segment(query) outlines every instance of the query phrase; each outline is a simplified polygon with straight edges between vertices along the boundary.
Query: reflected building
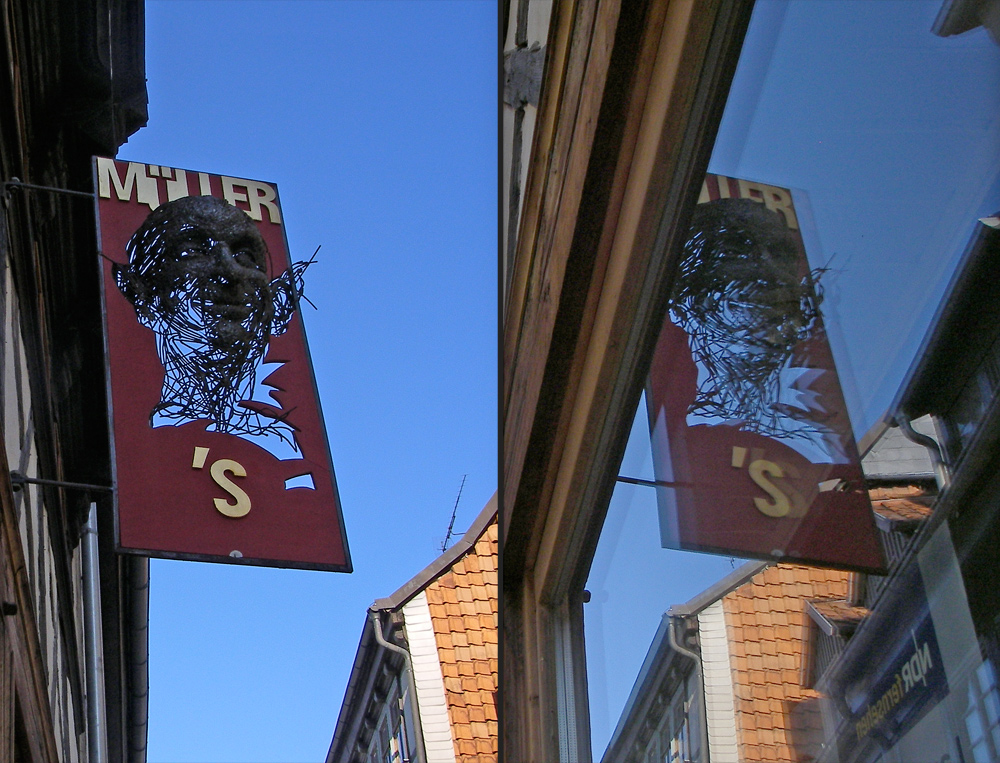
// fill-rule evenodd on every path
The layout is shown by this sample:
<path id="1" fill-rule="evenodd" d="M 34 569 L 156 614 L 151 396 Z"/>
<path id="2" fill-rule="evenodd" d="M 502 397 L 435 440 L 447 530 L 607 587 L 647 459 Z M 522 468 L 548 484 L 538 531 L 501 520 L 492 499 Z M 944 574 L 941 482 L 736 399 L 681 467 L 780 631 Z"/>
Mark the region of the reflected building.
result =
<path id="1" fill-rule="evenodd" d="M 916 619 L 897 610 L 871 629 L 872 609 L 886 588 L 888 578 L 802 565 L 749 562 L 687 603 L 668 609 L 602 760 L 606 763 L 643 763 L 647 761 L 737 763 L 748 761 L 790 761 L 839 760 L 839 749 L 830 742 L 836 738 L 838 707 L 830 701 L 830 685 L 852 660 L 860 665 L 859 674 L 870 675 L 873 666 L 893 663 L 878 656 L 878 647 L 869 644 L 851 657 L 861 640 L 851 643 L 859 628 L 879 634 L 879 641 L 894 645 L 887 628 L 905 633 L 904 646 Z M 863 461 L 881 543 L 894 570 L 918 531 L 931 514 L 937 493 L 933 465 L 924 447 L 907 439 L 898 428 L 884 429 Z M 918 583 L 906 580 L 907 606 L 919 611 L 914 599 Z M 925 417 L 916 424 L 921 431 L 933 431 L 933 422 Z M 935 686 L 932 680 L 925 694 L 930 698 Z M 912 648 L 902 656 L 912 659 Z"/>
<path id="2" fill-rule="evenodd" d="M 913 419 L 930 415 L 939 436 L 932 438 L 912 430 L 907 433 L 934 457 L 936 481 L 899 501 L 875 501 L 880 523 L 892 563 L 887 577 L 861 576 L 858 597 L 866 612 L 836 655 L 816 670 L 816 686 L 823 694 L 827 746 L 817 760 L 856 763 L 880 760 L 991 761 L 1000 757 L 1000 701 L 996 667 L 1000 658 L 1000 603 L 995 582 L 1000 574 L 996 551 L 1000 537 L 1000 517 L 995 496 L 1000 441 L 997 350 L 1000 327 L 994 271 L 1000 263 L 1000 234 L 995 216 L 979 221 L 933 325 L 896 401 L 897 419 L 905 433 Z"/>
<path id="3" fill-rule="evenodd" d="M 810 657 L 805 648 L 813 623 L 807 611 L 811 604 L 829 613 L 840 610 L 849 593 L 850 573 L 796 565 L 749 562 L 684 605 L 672 607 L 664 616 L 625 708 L 602 760 L 606 763 L 674 763 L 807 760 L 821 746 L 823 735 L 820 695 L 809 682 Z M 844 620 L 854 615 L 848 606 Z"/>
<path id="4" fill-rule="evenodd" d="M 991 275 L 1000 264 L 1000 230 L 987 218 L 974 238 L 898 401 L 900 427 L 878 426 L 870 433 L 863 465 L 882 546 L 889 564 L 887 576 L 777 564 L 750 563 L 684 606 L 670 608 L 650 650 L 603 761 L 819 761 L 826 763 L 993 761 L 1000 757 L 1000 601 L 997 594 L 1000 513 L 997 509 L 998 438 L 1000 313 L 992 307 L 1000 297 Z"/>

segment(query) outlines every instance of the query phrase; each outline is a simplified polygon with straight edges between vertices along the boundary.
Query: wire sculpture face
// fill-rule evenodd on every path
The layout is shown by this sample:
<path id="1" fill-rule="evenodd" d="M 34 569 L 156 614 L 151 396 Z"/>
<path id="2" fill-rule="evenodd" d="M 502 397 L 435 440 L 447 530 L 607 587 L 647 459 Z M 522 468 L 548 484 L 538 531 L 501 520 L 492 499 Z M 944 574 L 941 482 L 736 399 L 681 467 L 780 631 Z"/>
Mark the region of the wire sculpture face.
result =
<path id="1" fill-rule="evenodd" d="M 191 196 L 168 202 L 154 210 L 127 243 L 129 266 L 114 266 L 117 287 L 135 308 L 139 323 L 155 331 L 158 355 L 165 371 L 160 403 L 151 412 L 151 422 L 178 424 L 197 419 L 210 419 L 215 431 L 248 434 L 276 432 L 285 439 L 291 436 L 288 426 L 240 404 L 252 398 L 257 368 L 261 364 L 271 336 L 285 332 L 302 293 L 302 262 L 272 281 L 268 277 L 269 253 L 257 227 L 244 211 L 212 196 Z"/>
<path id="2" fill-rule="evenodd" d="M 789 418 L 807 418 L 800 413 L 779 404 L 783 371 L 788 370 L 796 347 L 814 334 L 819 324 L 822 295 L 815 286 L 821 271 L 804 272 L 796 241 L 779 214 L 750 199 L 723 199 L 697 205 L 669 306 L 672 321 L 688 333 L 693 358 L 701 368 L 696 398 L 688 414 L 741 422 L 743 428 L 769 436 L 800 437 L 816 433 L 815 423 L 795 425 Z"/>

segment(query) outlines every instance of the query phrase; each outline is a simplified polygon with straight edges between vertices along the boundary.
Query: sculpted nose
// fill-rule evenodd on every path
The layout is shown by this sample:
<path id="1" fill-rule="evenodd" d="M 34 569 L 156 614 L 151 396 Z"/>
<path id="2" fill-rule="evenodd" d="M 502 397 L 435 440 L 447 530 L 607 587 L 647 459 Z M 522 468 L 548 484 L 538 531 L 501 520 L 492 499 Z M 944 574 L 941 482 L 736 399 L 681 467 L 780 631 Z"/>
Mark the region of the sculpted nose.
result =
<path id="1" fill-rule="evenodd" d="M 221 242 L 216 245 L 214 252 L 214 259 L 216 267 L 221 274 L 232 277 L 239 275 L 241 269 L 235 258 L 233 253 L 228 244 L 224 242 Z"/>

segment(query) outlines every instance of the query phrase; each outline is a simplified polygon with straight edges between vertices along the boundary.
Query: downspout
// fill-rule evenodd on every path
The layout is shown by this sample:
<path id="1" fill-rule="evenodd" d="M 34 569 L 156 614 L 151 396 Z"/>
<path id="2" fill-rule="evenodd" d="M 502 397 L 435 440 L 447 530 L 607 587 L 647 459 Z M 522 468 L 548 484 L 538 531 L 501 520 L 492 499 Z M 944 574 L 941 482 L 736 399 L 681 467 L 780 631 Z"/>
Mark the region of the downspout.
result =
<path id="1" fill-rule="evenodd" d="M 939 491 L 939 496 L 944 493 L 950 482 L 950 474 L 948 468 L 943 459 L 939 445 L 935 440 L 928 436 L 915 431 L 906 415 L 901 412 L 894 419 L 905 436 L 912 441 L 927 448 L 932 462 Z M 911 549 L 921 549 L 926 541 L 945 520 L 946 514 L 936 508 L 920 527 L 909 544 Z"/>
<path id="2" fill-rule="evenodd" d="M 939 445 L 933 438 L 918 432 L 914 429 L 908 417 L 904 413 L 900 413 L 895 416 L 895 421 L 907 439 L 927 449 L 932 462 L 939 491 L 943 491 L 949 484 L 950 478 L 947 467 L 942 457 Z"/>
<path id="3" fill-rule="evenodd" d="M 149 561 L 148 557 L 130 556 L 125 560 L 128 567 L 128 626 L 130 635 L 128 660 L 129 672 L 129 726 L 128 731 L 129 763 L 146 763 L 147 755 L 148 721 L 148 645 L 149 599 Z"/>
<path id="4" fill-rule="evenodd" d="M 369 609 L 369 616 L 372 622 L 377 643 L 388 650 L 401 654 L 404 660 L 407 674 L 407 685 L 413 707 L 414 727 L 414 735 L 416 743 L 417 759 L 410 763 L 426 763 L 427 758 L 424 744 L 419 711 L 419 705 L 415 685 L 413 667 L 410 654 L 407 649 L 387 641 L 382 634 L 379 610 Z"/>
<path id="5" fill-rule="evenodd" d="M 97 502 L 91 502 L 88 517 L 82 531 L 82 558 L 84 628 L 86 663 L 86 691 L 88 763 L 107 763 L 106 715 L 100 589 L 99 561 L 97 527 Z"/>
<path id="6" fill-rule="evenodd" d="M 700 747 L 700 760 L 709 763 L 709 751 L 707 725 L 707 710 L 704 685 L 703 668 L 700 654 L 680 645 L 675 635 L 674 628 L 675 623 L 683 622 L 685 618 L 677 615 L 669 615 L 670 623 L 667 630 L 669 643 L 672 649 L 678 653 L 692 660 L 695 665 L 696 686 L 695 691 L 696 701 L 700 702 L 700 721 L 699 725 Z"/>
<path id="7" fill-rule="evenodd" d="M 87 521 L 82 530 L 82 561 L 87 697 L 88 763 L 108 763 L 107 727 L 100 589 L 99 559 L 96 506 L 92 501 Z M 125 560 L 127 585 L 126 624 L 129 634 L 127 655 L 129 683 L 127 744 L 128 748 L 128 763 L 146 763 L 147 752 L 148 700 L 148 613 L 149 559 L 144 557 L 129 557 Z"/>

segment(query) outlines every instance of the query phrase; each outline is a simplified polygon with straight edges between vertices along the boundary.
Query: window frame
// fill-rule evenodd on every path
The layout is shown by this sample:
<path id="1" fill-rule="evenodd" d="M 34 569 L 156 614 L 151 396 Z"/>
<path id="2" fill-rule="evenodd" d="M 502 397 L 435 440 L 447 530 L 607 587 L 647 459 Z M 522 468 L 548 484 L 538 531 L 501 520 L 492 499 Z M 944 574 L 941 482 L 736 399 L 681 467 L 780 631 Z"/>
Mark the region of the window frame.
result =
<path id="1" fill-rule="evenodd" d="M 584 587 L 660 327 L 680 246 L 705 171 L 754 4 L 733 0 L 653 0 L 624 10 L 621 0 L 567 1 L 554 3 L 542 89 L 504 323 L 502 570 L 503 586 L 503 750 L 508 759 L 591 761 L 583 626 Z"/>

